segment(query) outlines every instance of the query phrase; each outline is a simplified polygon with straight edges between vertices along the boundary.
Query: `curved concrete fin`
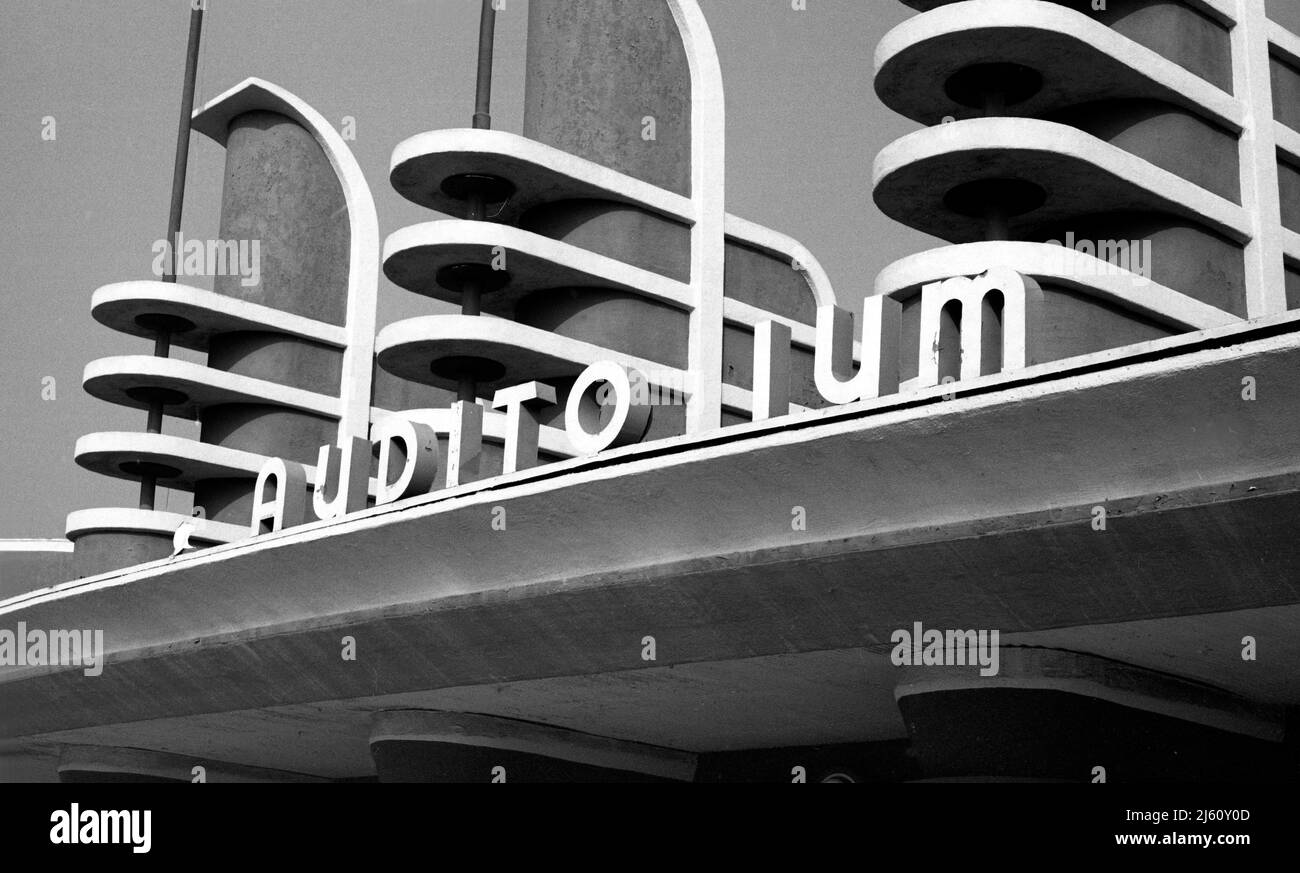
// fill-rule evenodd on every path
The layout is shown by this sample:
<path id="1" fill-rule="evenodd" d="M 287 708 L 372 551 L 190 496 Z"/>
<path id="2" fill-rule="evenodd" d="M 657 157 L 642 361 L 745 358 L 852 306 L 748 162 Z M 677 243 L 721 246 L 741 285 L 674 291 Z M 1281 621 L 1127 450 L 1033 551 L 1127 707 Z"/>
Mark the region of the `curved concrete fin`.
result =
<path id="1" fill-rule="evenodd" d="M 342 409 L 339 427 L 339 439 L 368 436 L 375 333 L 380 241 L 377 214 L 371 192 L 357 161 L 339 133 L 316 109 L 284 88 L 252 76 L 208 102 L 194 113 L 192 127 L 225 146 L 232 119 L 249 112 L 266 111 L 282 114 L 303 126 L 318 142 L 334 170 L 346 202 L 350 235 L 345 348 L 340 393 Z"/>

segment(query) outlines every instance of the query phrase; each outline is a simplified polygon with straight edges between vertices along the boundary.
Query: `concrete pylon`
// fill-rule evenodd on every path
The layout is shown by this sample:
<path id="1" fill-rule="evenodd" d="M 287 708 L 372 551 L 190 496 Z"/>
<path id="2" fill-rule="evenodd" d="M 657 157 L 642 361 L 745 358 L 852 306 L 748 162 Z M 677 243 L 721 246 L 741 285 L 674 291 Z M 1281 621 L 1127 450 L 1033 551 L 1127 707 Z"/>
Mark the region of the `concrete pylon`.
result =
<path id="1" fill-rule="evenodd" d="M 311 132 L 284 114 L 255 110 L 232 119 L 229 130 L 220 232 L 222 240 L 260 240 L 260 282 L 249 286 L 240 275 L 218 275 L 213 283 L 216 292 L 340 326 L 344 324 L 347 312 L 349 235 L 347 205 L 335 172 Z M 328 394 L 339 393 L 342 351 L 287 335 L 249 331 L 230 333 L 212 339 L 208 363 L 212 368 Z M 335 442 L 335 421 L 299 411 L 256 404 L 228 404 L 204 410 L 201 442 L 314 465 L 318 447 Z M 253 481 L 246 479 L 211 479 L 195 485 L 195 505 L 204 507 L 209 519 L 245 525 L 250 514 Z"/>
<path id="2" fill-rule="evenodd" d="M 523 135 L 687 197 L 690 193 L 691 157 L 691 91 L 689 66 L 679 30 L 667 0 L 533 0 L 530 7 Z M 673 366 L 686 366 L 688 319 L 686 313 L 646 297 L 604 289 L 557 288 L 536 292 L 518 303 L 515 317 L 522 323 Z M 522 228 L 682 281 L 690 281 L 690 236 L 689 227 L 638 207 L 602 200 L 568 200 L 537 207 L 520 218 Z M 654 411 L 653 437 L 685 432 L 684 410 L 666 407 Z"/>

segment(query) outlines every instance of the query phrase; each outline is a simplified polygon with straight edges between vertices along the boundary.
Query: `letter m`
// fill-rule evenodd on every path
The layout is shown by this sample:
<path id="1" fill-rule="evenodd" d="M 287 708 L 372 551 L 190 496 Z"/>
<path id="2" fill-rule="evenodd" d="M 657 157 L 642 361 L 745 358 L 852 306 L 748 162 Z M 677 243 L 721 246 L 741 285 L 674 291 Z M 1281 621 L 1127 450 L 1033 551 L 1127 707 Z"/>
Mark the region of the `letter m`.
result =
<path id="1" fill-rule="evenodd" d="M 101 813 L 103 823 L 101 837 L 102 842 L 113 844 L 129 842 L 131 837 L 130 824 L 130 813 L 125 810 L 109 810 Z"/>
<path id="2" fill-rule="evenodd" d="M 923 286 L 921 300 L 918 387 L 935 386 L 947 377 L 964 380 L 1041 363 L 1043 292 L 1035 280 L 1004 267 L 997 267 L 975 278 L 957 277 Z"/>
<path id="3" fill-rule="evenodd" d="M 208 241 L 207 249 L 208 269 L 211 276 L 231 276 L 239 273 L 239 242 L 235 240 L 226 240 L 214 239 Z"/>
<path id="4" fill-rule="evenodd" d="M 1129 271 L 1131 266 L 1130 243 L 1126 240 L 1109 240 L 1107 241 L 1099 241 L 1098 248 L 1098 258 L 1113 267 Z"/>
<path id="5" fill-rule="evenodd" d="M 78 630 L 56 630 L 51 633 L 50 644 L 51 657 L 52 663 L 63 665 L 76 665 L 82 663 L 82 632 Z"/>

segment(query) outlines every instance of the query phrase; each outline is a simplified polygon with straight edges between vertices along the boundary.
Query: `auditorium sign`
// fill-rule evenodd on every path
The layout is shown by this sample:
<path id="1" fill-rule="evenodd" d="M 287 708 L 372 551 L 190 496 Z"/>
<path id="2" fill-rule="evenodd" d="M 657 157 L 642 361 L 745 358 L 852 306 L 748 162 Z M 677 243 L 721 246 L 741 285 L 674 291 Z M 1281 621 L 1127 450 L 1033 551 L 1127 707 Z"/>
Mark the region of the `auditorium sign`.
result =
<path id="1" fill-rule="evenodd" d="M 441 468 L 447 488 L 478 479 L 484 407 L 476 402 L 460 401 L 453 404 L 445 459 L 432 426 L 395 413 L 378 418 L 370 427 L 369 439 L 358 437 L 320 448 L 311 502 L 316 519 L 333 519 L 367 508 L 372 452 L 378 450 L 379 474 L 373 496 L 379 506 L 432 491 Z M 983 341 L 1000 333 L 999 371 L 1019 369 L 1039 362 L 1033 345 L 1042 308 L 1042 292 L 1034 280 L 1004 268 L 995 268 L 975 278 L 959 277 L 925 286 L 921 293 L 918 374 L 908 385 L 912 390 L 982 376 Z M 841 405 L 898 393 L 901 304 L 887 297 L 871 297 L 864 302 L 859 365 L 854 369 L 851 314 L 830 304 L 818 308 L 814 352 L 814 383 L 826 403 Z M 574 384 L 565 403 L 563 429 L 574 456 L 593 456 L 610 448 L 639 443 L 647 433 L 651 410 L 643 389 L 650 383 L 646 375 L 614 361 L 601 361 L 588 366 Z M 538 466 L 541 410 L 558 402 L 554 387 L 533 381 L 497 391 L 491 405 L 505 413 L 503 475 Z M 253 497 L 251 532 L 254 536 L 307 522 L 307 472 L 304 465 L 276 458 L 268 460 L 259 473 Z M 790 327 L 769 320 L 755 331 L 753 410 L 755 421 L 789 414 Z M 942 314 L 953 301 L 961 304 L 959 355 L 942 357 Z M 1001 295 L 1001 325 L 986 334 L 983 302 L 989 294 Z"/>

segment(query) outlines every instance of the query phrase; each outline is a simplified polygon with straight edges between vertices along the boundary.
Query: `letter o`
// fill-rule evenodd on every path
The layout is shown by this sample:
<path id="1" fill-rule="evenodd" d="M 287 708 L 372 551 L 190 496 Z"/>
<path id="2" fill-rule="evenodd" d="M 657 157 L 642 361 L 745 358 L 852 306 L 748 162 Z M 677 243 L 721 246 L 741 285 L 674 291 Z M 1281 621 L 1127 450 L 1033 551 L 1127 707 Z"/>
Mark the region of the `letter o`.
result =
<path id="1" fill-rule="evenodd" d="M 646 377 L 617 363 L 606 361 L 592 364 L 576 380 L 569 395 L 566 407 L 565 426 L 569 440 L 579 455 L 590 456 L 609 448 L 640 442 L 648 429 L 652 407 L 632 403 L 632 378 L 634 374 L 644 382 Z M 602 383 L 610 386 L 602 404 L 596 397 Z M 605 410 L 610 413 L 602 427 L 601 421 Z"/>

